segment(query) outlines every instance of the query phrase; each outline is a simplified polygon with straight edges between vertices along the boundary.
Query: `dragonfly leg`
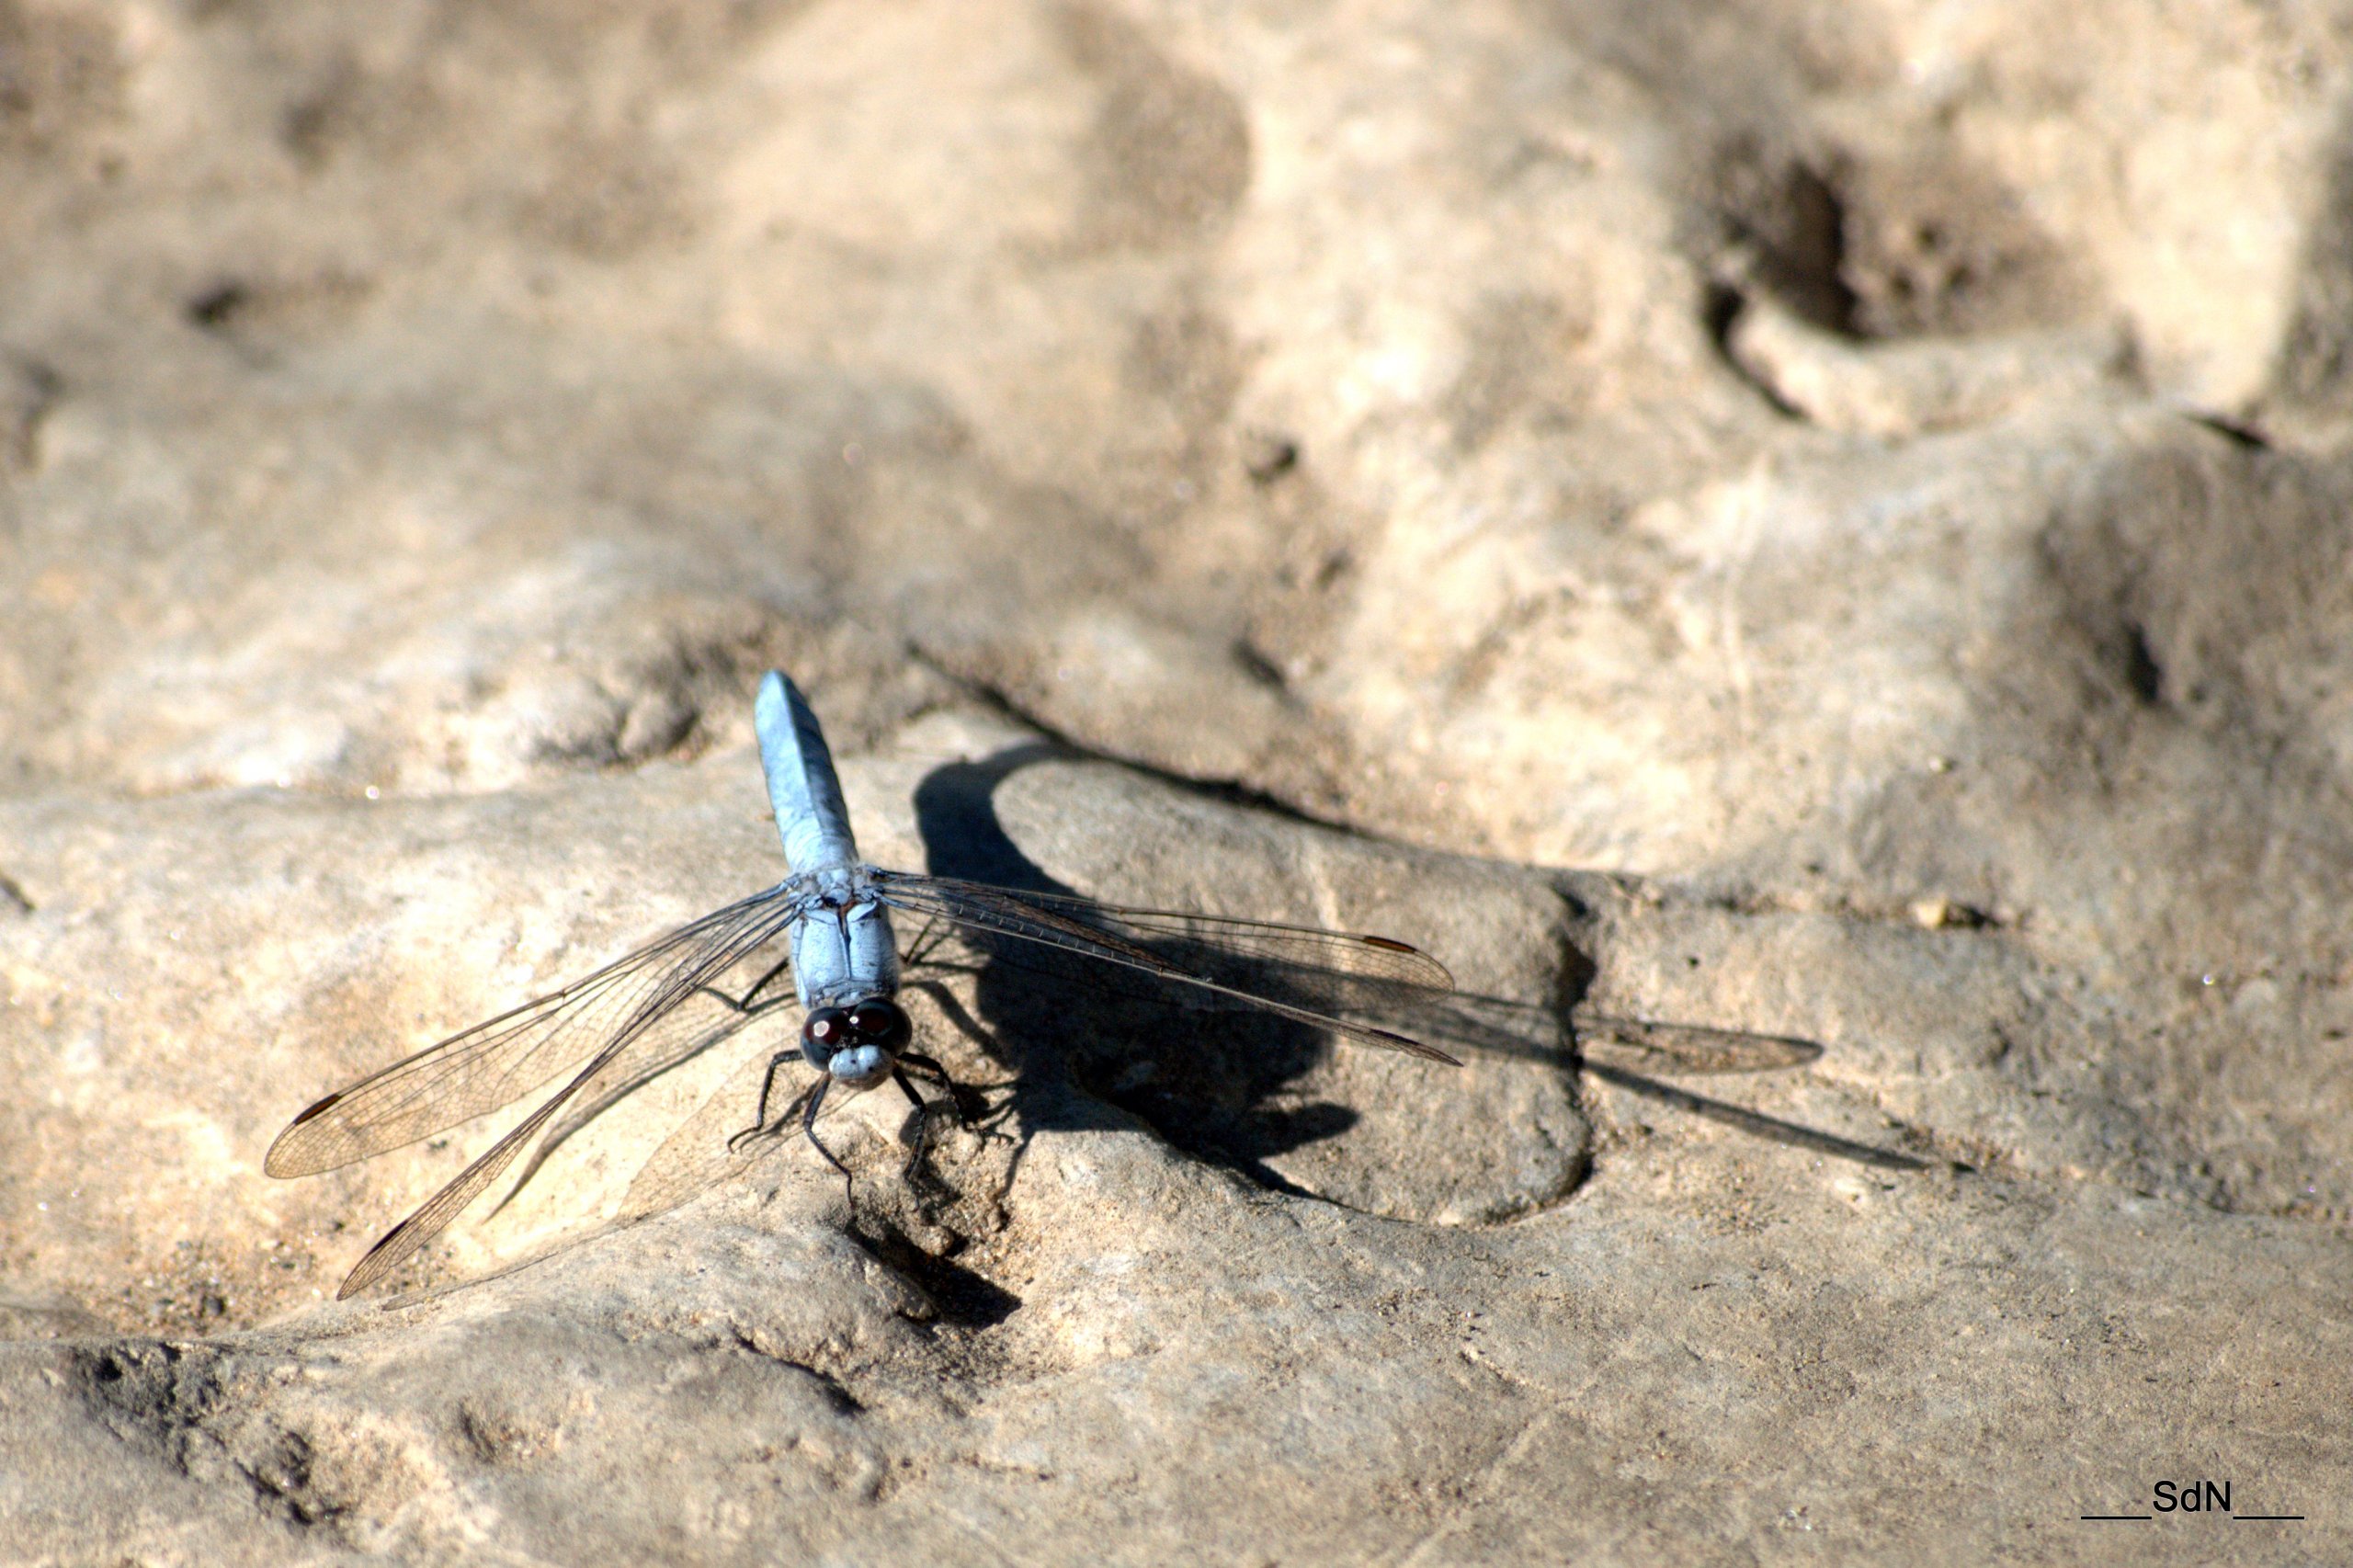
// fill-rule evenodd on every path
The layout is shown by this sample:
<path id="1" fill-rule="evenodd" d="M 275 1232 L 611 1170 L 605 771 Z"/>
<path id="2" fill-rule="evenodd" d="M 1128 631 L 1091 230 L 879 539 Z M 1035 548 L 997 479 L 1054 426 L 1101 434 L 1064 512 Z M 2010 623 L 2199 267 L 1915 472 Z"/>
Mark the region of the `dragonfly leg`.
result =
<path id="1" fill-rule="evenodd" d="M 935 941 L 934 933 L 939 925 L 938 916 L 933 915 L 926 918 L 926 924 L 908 945 L 904 957 L 905 966 L 913 968 L 925 962 Z"/>
<path id="2" fill-rule="evenodd" d="M 746 992 L 740 1005 L 743 1010 L 750 1011 L 760 993 L 779 976 L 788 972 L 790 966 L 790 960 L 788 957 L 781 959 L 762 975 Z"/>
<path id="3" fill-rule="evenodd" d="M 898 1060 L 900 1067 L 941 1088 L 946 1094 L 960 1123 L 969 1126 L 987 1108 L 976 1091 L 955 1081 L 941 1064 L 928 1055 L 914 1052 L 902 1052 Z"/>
<path id="4" fill-rule="evenodd" d="M 731 1153 L 740 1150 L 742 1145 L 769 1130 L 769 1108 L 779 1071 L 786 1062 L 801 1060 L 798 1049 L 773 1054 L 764 1076 L 754 1124 L 733 1134 L 727 1142 Z M 821 1096 L 824 1085 L 822 1082 L 816 1089 Z"/>
<path id="5" fill-rule="evenodd" d="M 790 962 L 789 955 L 762 974 L 747 990 L 740 1000 L 711 985 L 697 986 L 695 990 L 716 997 L 735 1012 L 749 1014 L 756 1010 L 756 1004 L 760 993 L 779 976 L 789 971 Z"/>
<path id="6" fill-rule="evenodd" d="M 918 980 L 908 982 L 905 989 L 922 992 L 933 999 L 949 1024 L 983 1051 L 1003 1058 L 1006 1048 L 969 1013 L 948 987 L 935 981 Z M 929 1062 L 929 1059 L 919 1055 L 915 1058 L 917 1066 Z M 900 1059 L 903 1063 L 909 1060 L 909 1053 L 903 1052 Z"/>
<path id="7" fill-rule="evenodd" d="M 921 1095 L 902 1067 L 893 1069 L 892 1078 L 915 1108 L 915 1132 L 911 1150 L 903 1170 L 903 1178 L 913 1179 L 928 1152 L 933 1105 Z"/>
<path id="8" fill-rule="evenodd" d="M 819 1111 L 832 1080 L 827 1076 L 821 1078 L 804 1106 L 801 1119 L 804 1134 L 808 1141 L 831 1165 L 844 1177 L 847 1193 L 854 1203 L 854 1185 L 850 1173 L 817 1136 L 816 1121 Z"/>

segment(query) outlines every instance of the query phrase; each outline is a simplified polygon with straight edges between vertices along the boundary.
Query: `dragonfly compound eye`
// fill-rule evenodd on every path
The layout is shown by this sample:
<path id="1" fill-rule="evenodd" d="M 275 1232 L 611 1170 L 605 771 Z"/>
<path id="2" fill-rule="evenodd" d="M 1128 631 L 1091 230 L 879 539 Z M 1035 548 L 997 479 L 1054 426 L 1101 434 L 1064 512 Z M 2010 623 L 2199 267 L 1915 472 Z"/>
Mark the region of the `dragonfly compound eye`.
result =
<path id="1" fill-rule="evenodd" d="M 802 1053 L 813 1065 L 824 1067 L 849 1038 L 853 1028 L 849 1013 L 838 1007 L 824 1007 L 812 1012 L 804 1022 L 802 1031 Z"/>
<path id="2" fill-rule="evenodd" d="M 881 999 L 870 999 L 858 1005 L 848 1015 L 848 1026 L 861 1040 L 894 1049 L 904 1041 L 912 1032 L 906 1017 L 895 1004 Z"/>

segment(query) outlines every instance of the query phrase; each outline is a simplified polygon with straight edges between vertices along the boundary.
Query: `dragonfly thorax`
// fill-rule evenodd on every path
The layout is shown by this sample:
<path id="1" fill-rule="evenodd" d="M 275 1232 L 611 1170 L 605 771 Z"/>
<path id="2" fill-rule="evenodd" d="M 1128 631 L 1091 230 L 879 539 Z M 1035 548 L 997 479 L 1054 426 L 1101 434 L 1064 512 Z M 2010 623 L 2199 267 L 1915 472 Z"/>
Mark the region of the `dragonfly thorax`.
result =
<path id="1" fill-rule="evenodd" d="M 873 900 L 872 868 L 860 864 L 832 867 L 803 874 L 801 879 L 807 886 L 806 900 L 813 908 L 841 909 Z"/>
<path id="2" fill-rule="evenodd" d="M 804 1009 L 812 1015 L 824 1007 L 850 1008 L 870 998 L 887 998 L 897 986 L 899 964 L 895 940 L 885 907 L 877 893 L 869 867 L 851 866 L 809 874 L 797 898 L 799 912 L 791 926 L 790 941 L 794 983 Z"/>

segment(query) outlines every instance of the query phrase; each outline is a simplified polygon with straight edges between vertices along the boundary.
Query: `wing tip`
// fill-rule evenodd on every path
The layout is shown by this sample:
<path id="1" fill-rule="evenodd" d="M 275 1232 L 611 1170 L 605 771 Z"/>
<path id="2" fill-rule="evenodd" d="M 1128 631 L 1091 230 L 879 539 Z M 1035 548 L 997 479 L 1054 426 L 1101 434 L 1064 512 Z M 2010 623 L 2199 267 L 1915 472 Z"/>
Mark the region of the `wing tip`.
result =
<path id="1" fill-rule="evenodd" d="M 1450 970 L 1439 960 L 1427 950 L 1401 940 L 1374 934 L 1356 934 L 1356 939 L 1363 945 L 1418 960 L 1431 971 L 1434 977 L 1420 981 L 1435 989 L 1453 990 L 1455 981 Z"/>
<path id="2" fill-rule="evenodd" d="M 349 1299 L 374 1285 L 415 1250 L 415 1245 L 400 1245 L 412 1227 L 412 1221 L 405 1220 L 377 1241 L 348 1273 L 336 1292 L 335 1300 L 339 1301 Z"/>
<path id="3" fill-rule="evenodd" d="M 265 1155 L 263 1165 L 265 1174 L 273 1177 L 286 1178 L 315 1174 L 321 1167 L 305 1163 L 297 1157 L 293 1145 L 296 1133 L 346 1098 L 344 1091 L 337 1091 L 316 1101 L 297 1114 L 276 1137 Z"/>
<path id="4" fill-rule="evenodd" d="M 340 1090 L 324 1096 L 297 1114 L 289 1124 L 286 1132 L 290 1132 L 320 1116 L 345 1097 L 344 1092 Z"/>
<path id="5" fill-rule="evenodd" d="M 1367 1032 L 1379 1037 L 1381 1041 L 1416 1057 L 1457 1067 L 1465 1065 L 1460 1059 L 1440 1049 L 1411 1037 L 1382 1029 L 1368 1029 Z"/>

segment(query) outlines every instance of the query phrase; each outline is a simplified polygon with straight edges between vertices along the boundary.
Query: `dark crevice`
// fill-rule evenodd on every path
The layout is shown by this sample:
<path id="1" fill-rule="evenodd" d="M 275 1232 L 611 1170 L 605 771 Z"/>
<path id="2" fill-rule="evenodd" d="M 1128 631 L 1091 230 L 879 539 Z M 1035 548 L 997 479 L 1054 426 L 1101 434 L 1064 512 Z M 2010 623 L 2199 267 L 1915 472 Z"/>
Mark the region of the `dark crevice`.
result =
<path id="1" fill-rule="evenodd" d="M 937 1309 L 940 1323 L 961 1328 L 988 1328 L 1003 1323 L 1022 1306 L 1021 1299 L 970 1268 L 926 1251 L 889 1221 L 877 1220 L 870 1230 L 861 1222 L 847 1233 L 851 1240 L 891 1270 L 914 1282 Z"/>
<path id="2" fill-rule="evenodd" d="M 821 1368 L 772 1353 L 762 1346 L 752 1335 L 738 1329 L 733 1336 L 738 1347 L 759 1358 L 804 1375 L 814 1381 L 836 1414 L 853 1415 L 865 1414 L 867 1407 L 837 1377 Z"/>
<path id="3" fill-rule="evenodd" d="M 251 293 L 244 284 L 232 280 L 216 284 L 193 297 L 186 303 L 185 313 L 190 323 L 204 331 L 217 333 L 224 331 L 231 325 L 234 316 L 251 301 Z"/>
<path id="4" fill-rule="evenodd" d="M 1847 278 L 1849 214 L 1836 163 L 1828 173 L 1756 133 L 1735 134 L 1719 148 L 1712 161 L 1713 187 L 1710 203 L 1720 214 L 1725 232 L 1748 260 L 1744 276 L 1806 322 L 1840 336 L 1856 337 L 1860 301 Z"/>
<path id="5" fill-rule="evenodd" d="M 1845 277 L 1847 217 L 1846 203 L 1833 183 L 1813 168 L 1801 163 L 1790 170 L 1785 192 L 1789 239 L 1768 255 L 1768 280 L 1804 319 L 1841 335 L 1856 335 L 1859 299 Z"/>
<path id="6" fill-rule="evenodd" d="M 2272 443 L 2256 425 L 2219 414 L 2203 411 L 2188 411 L 2185 415 L 2190 421 L 2222 437 L 2243 449 L 2269 450 Z"/>
<path id="7" fill-rule="evenodd" d="M 1808 423 L 1808 415 L 1768 381 L 1752 372 L 1732 349 L 1731 337 L 1737 321 L 1748 305 L 1740 289 L 1725 282 L 1712 281 L 1704 289 L 1700 308 L 1703 327 L 1719 358 L 1727 369 L 1785 418 Z"/>
<path id="8" fill-rule="evenodd" d="M 17 392 L 5 401 L 14 405 L 4 410 L 14 428 L 0 432 L 6 439 L 9 450 L 0 464 L 29 472 L 41 467 L 41 434 L 43 426 L 64 394 L 64 379 L 54 368 L 37 360 L 17 358 L 13 365 Z"/>
<path id="9" fill-rule="evenodd" d="M 1297 439 L 1277 432 L 1254 430 L 1245 433 L 1243 439 L 1243 464 L 1245 473 L 1254 483 L 1263 487 L 1272 484 L 1298 466 L 1301 454 Z"/>
<path id="10" fill-rule="evenodd" d="M 1712 343 L 1729 358 L 1729 339 L 1732 328 L 1745 307 L 1745 299 L 1738 289 L 1726 282 L 1713 280 L 1703 289 L 1700 311 L 1704 330 Z"/>
<path id="11" fill-rule="evenodd" d="M 2144 628 L 2129 620 L 2123 628 L 2126 639 L 2124 677 L 2131 690 L 2144 703 L 2154 706 L 2163 702 L 2164 673 L 2150 646 Z"/>
<path id="12" fill-rule="evenodd" d="M 1768 233 L 1754 213 L 1743 226 L 1746 236 L 1759 250 L 1759 279 L 1796 313 L 1813 324 L 1845 336 L 1856 336 L 1859 299 L 1846 278 L 1847 215 L 1845 202 L 1833 181 L 1802 162 L 1790 165 L 1779 181 Z"/>
<path id="13" fill-rule="evenodd" d="M 1286 677 L 1279 666 L 1245 639 L 1238 639 L 1233 644 L 1232 653 L 1237 664 L 1249 677 L 1263 687 L 1279 691 L 1286 687 Z"/>

